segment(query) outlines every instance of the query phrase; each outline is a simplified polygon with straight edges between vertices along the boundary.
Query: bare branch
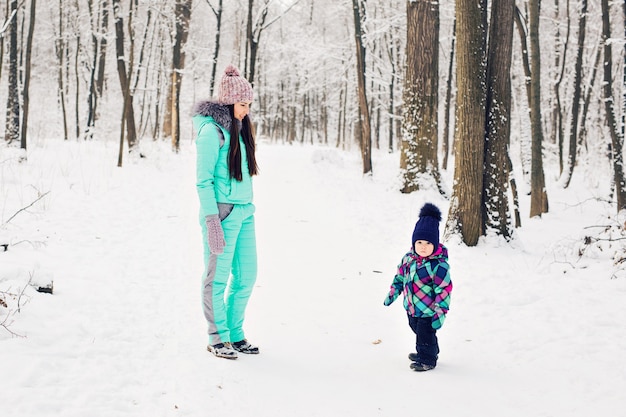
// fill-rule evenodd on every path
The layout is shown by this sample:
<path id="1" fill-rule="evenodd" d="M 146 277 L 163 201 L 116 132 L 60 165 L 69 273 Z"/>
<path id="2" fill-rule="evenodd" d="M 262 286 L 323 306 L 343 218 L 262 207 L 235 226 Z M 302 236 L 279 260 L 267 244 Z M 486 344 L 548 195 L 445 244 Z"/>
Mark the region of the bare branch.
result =
<path id="1" fill-rule="evenodd" d="M 31 285 L 33 278 L 34 274 L 33 272 L 29 272 L 29 280 L 26 285 L 24 285 L 17 297 L 17 312 L 20 313 L 21 311 L 21 300 L 27 287 Z"/>
<path id="2" fill-rule="evenodd" d="M 8 219 L 3 225 L 7 224 L 13 219 L 21 212 L 26 210 L 31 207 L 40 200 L 50 193 L 50 191 L 48 191 L 41 195 L 27 206 L 22 208 L 19 210 Z"/>

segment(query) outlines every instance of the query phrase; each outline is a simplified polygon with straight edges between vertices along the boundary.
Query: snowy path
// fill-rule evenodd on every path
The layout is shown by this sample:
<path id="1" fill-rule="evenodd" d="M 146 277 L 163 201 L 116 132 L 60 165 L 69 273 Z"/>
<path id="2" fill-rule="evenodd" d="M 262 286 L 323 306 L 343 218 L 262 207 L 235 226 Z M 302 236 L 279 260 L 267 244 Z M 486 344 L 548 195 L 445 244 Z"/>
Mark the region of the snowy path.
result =
<path id="1" fill-rule="evenodd" d="M 597 266 L 565 273 L 542 262 L 543 241 L 520 249 L 484 247 L 472 249 L 452 246 L 454 292 L 451 316 L 440 333 L 441 355 L 438 370 L 421 375 L 410 371 L 406 357 L 413 342 L 399 301 L 388 309 L 381 306 L 396 264 L 407 245 L 417 211 L 426 198 L 445 205 L 439 196 L 428 194 L 401 196 L 394 189 L 395 156 L 381 155 L 374 180 L 360 178 L 357 156 L 330 150 L 260 144 L 261 176 L 255 180 L 260 269 L 259 279 L 248 310 L 247 336 L 262 347 L 262 355 L 232 361 L 220 360 L 205 352 L 206 330 L 200 308 L 199 290 L 202 265 L 192 149 L 125 166 L 124 170 L 101 168 L 102 176 L 84 178 L 72 187 L 57 179 L 54 200 L 37 227 L 48 238 L 46 265 L 55 270 L 55 295 L 34 294 L 14 327 L 27 338 L 0 338 L 0 355 L 4 377 L 0 378 L 0 402 L 4 417 L 223 416 L 385 416 L 446 414 L 452 416 L 529 416 L 620 415 L 626 408 L 622 392 L 626 384 L 626 346 L 623 317 L 624 281 L 599 279 L 590 295 L 585 276 L 604 271 Z M 528 242 L 543 234 L 542 224 L 530 222 L 524 230 Z"/>

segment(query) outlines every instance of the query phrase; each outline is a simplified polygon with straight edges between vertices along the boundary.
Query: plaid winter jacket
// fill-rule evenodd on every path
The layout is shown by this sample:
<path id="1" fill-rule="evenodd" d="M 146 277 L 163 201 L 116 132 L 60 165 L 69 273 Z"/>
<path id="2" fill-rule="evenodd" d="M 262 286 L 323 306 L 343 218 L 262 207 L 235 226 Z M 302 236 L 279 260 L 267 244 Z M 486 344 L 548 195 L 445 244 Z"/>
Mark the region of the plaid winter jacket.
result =
<path id="1" fill-rule="evenodd" d="M 432 317 L 432 325 L 434 329 L 438 329 L 442 326 L 450 304 L 450 294 L 453 287 L 449 272 L 448 255 L 447 248 L 440 244 L 436 251 L 424 259 L 413 251 L 406 253 L 403 257 L 384 303 L 387 306 L 394 302 L 401 292 L 404 293 L 404 307 L 409 315 L 415 317 Z"/>

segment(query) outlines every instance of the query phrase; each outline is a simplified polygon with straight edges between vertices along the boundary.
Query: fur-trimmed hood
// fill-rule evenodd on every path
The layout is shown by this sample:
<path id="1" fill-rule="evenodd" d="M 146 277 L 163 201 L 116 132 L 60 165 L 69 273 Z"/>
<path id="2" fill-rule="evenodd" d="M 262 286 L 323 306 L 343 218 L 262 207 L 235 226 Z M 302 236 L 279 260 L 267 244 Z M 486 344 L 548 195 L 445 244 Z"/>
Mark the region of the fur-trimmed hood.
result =
<path id="1" fill-rule="evenodd" d="M 206 100 L 198 103 L 194 106 L 193 113 L 194 116 L 198 115 L 207 117 L 211 117 L 221 126 L 227 131 L 230 131 L 232 120 L 229 109 L 226 105 L 222 105 L 216 102 Z"/>

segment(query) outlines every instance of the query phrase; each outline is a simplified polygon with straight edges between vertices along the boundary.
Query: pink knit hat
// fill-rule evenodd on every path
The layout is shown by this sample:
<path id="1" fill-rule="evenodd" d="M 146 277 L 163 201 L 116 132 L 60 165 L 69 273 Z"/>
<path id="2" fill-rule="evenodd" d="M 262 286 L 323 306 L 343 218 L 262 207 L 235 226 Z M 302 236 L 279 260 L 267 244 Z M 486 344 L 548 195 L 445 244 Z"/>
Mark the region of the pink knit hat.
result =
<path id="1" fill-rule="evenodd" d="M 218 100 L 220 104 L 227 105 L 243 102 L 249 102 L 253 101 L 253 92 L 251 84 L 243 77 L 240 74 L 237 68 L 232 65 L 228 65 L 221 80 L 218 91 Z"/>

